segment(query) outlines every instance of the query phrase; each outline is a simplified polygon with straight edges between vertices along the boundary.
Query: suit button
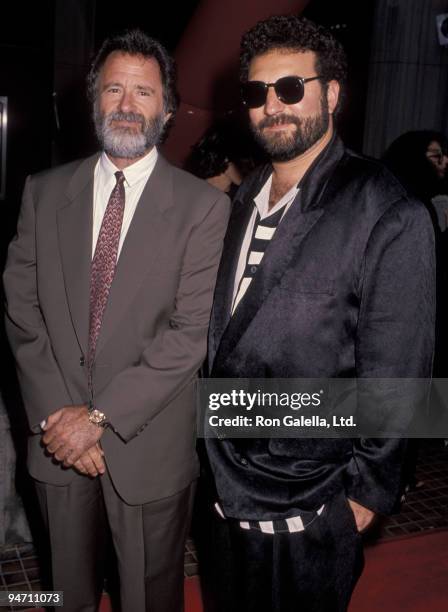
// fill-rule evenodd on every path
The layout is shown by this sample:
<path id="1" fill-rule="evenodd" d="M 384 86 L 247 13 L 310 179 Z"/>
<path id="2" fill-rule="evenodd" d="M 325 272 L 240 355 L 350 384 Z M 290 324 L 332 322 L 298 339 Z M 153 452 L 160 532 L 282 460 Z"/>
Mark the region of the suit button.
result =
<path id="1" fill-rule="evenodd" d="M 246 466 L 248 465 L 248 462 L 246 458 L 242 457 L 241 457 L 240 461 L 241 465 Z"/>
<path id="2" fill-rule="evenodd" d="M 81 356 L 79 360 L 80 366 L 84 367 L 83 366 L 85 365 L 85 357 L 83 356 Z"/>
<path id="3" fill-rule="evenodd" d="M 257 272 L 257 266 L 252 266 L 250 267 L 250 271 L 253 275 L 254 274 Z"/>

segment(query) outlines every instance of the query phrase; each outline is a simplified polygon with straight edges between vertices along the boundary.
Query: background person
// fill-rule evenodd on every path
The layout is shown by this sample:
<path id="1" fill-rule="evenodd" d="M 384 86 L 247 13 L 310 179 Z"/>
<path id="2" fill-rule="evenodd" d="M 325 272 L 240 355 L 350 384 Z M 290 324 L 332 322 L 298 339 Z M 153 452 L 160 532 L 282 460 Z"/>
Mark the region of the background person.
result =
<path id="1" fill-rule="evenodd" d="M 186 169 L 190 172 L 233 197 L 243 179 L 255 166 L 260 155 L 247 129 L 238 118 L 231 116 L 219 119 L 208 129 L 200 140 L 194 144 L 186 163 Z"/>
<path id="2" fill-rule="evenodd" d="M 447 194 L 447 186 L 445 180 L 448 167 L 447 144 L 446 138 L 440 133 L 432 130 L 417 130 L 404 133 L 392 142 L 384 154 L 382 160 L 399 179 L 409 191 L 426 204 L 437 232 L 439 227 L 444 230 L 447 224 L 446 216 L 442 214 L 438 220 L 432 199 L 441 194 Z"/>

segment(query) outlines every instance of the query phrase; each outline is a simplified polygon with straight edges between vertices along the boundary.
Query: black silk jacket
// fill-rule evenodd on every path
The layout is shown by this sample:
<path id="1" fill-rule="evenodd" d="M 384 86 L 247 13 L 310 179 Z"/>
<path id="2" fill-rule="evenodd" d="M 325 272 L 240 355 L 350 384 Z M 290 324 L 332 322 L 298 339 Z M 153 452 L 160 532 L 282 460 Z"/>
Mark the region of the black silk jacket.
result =
<path id="1" fill-rule="evenodd" d="M 299 193 L 277 229 L 246 295 L 230 318 L 234 279 L 240 248 L 253 207 L 253 199 L 271 172 L 268 165 L 247 178 L 237 193 L 225 241 L 216 288 L 209 335 L 208 376 L 222 378 L 303 378 L 346 377 L 375 378 L 425 378 L 431 375 L 434 340 L 435 297 L 434 232 L 425 206 L 412 198 L 382 164 L 348 151 L 336 135 L 304 176 Z M 393 509 L 399 496 L 402 464 L 405 442 L 395 439 L 270 439 L 208 439 L 205 444 L 219 499 L 227 517 L 251 520 L 275 520 L 317 508 L 339 491 L 376 512 L 387 513 Z"/>

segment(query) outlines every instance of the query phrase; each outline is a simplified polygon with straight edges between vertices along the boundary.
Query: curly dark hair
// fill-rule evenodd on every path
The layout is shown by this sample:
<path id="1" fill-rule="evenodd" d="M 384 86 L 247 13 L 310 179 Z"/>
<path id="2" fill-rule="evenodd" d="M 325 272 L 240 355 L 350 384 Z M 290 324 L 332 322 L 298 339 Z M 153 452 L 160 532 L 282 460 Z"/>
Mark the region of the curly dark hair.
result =
<path id="1" fill-rule="evenodd" d="M 316 71 L 322 78 L 324 83 L 334 80 L 338 81 L 342 87 L 346 79 L 347 67 L 346 55 L 342 46 L 327 29 L 303 17 L 289 16 L 273 16 L 258 23 L 243 35 L 241 43 L 240 62 L 240 80 L 245 83 L 248 79 L 249 66 L 253 58 L 273 50 L 281 49 L 302 52 L 310 51 L 316 53 Z"/>
<path id="2" fill-rule="evenodd" d="M 212 127 L 205 134 L 193 147 L 187 161 L 187 169 L 200 178 L 205 179 L 217 176 L 226 171 L 230 161 L 225 141 L 220 133 Z"/>
<path id="3" fill-rule="evenodd" d="M 246 125 L 239 118 L 228 116 L 217 120 L 209 127 L 199 141 L 191 147 L 191 152 L 187 160 L 185 168 L 199 178 L 206 179 L 220 175 L 227 170 L 230 162 L 234 163 L 242 174 L 246 174 L 255 167 L 257 153 L 251 135 Z"/>
<path id="4" fill-rule="evenodd" d="M 152 58 L 156 60 L 160 69 L 163 88 L 163 93 L 164 109 L 166 113 L 170 113 L 174 116 L 178 103 L 178 97 L 176 89 L 176 72 L 174 60 L 170 56 L 165 48 L 159 42 L 137 28 L 132 30 L 128 30 L 108 38 L 104 42 L 93 61 L 87 79 L 87 85 L 89 98 L 93 102 L 97 95 L 98 78 L 102 68 L 107 58 L 112 52 L 117 51 L 131 55 L 140 55 L 146 58 Z"/>

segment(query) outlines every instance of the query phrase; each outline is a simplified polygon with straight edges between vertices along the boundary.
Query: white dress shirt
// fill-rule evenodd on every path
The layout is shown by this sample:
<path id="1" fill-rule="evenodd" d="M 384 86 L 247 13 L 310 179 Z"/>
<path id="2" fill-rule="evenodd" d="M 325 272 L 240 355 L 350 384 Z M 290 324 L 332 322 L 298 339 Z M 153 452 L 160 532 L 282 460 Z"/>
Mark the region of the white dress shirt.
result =
<path id="1" fill-rule="evenodd" d="M 139 160 L 125 168 L 123 172 L 125 179 L 124 185 L 125 189 L 125 207 L 118 250 L 119 256 L 139 200 L 145 186 L 155 166 L 158 156 L 157 150 L 154 146 L 149 153 Z M 116 184 L 115 173 L 120 170 L 114 165 L 105 152 L 103 152 L 96 165 L 94 173 L 93 225 L 92 242 L 92 259 L 93 257 L 103 218 L 111 193 Z"/>
<path id="2" fill-rule="evenodd" d="M 232 304 L 232 316 L 236 307 L 246 292 L 252 279 L 246 279 L 247 282 L 241 283 L 245 269 L 248 252 L 251 243 L 254 226 L 258 212 L 261 220 L 275 213 L 285 205 L 285 210 L 282 216 L 282 219 L 293 202 L 300 188 L 295 184 L 269 211 L 269 199 L 272 182 L 272 173 L 268 179 L 254 199 L 255 205 L 247 227 L 241 248 L 235 277 Z"/>

